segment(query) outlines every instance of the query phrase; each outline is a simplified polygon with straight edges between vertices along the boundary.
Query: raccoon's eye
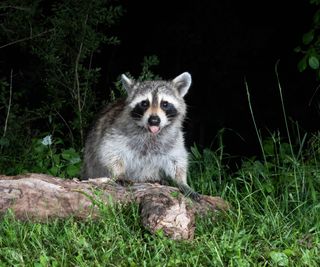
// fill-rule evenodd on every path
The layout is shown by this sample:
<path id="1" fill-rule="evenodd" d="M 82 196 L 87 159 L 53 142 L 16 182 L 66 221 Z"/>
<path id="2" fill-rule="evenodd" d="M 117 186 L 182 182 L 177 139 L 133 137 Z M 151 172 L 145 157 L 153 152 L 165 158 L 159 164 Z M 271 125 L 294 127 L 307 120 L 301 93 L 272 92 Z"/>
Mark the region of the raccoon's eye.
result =
<path id="1" fill-rule="evenodd" d="M 143 108 L 148 108 L 149 106 L 149 101 L 148 100 L 144 100 L 140 102 L 140 106 Z"/>
<path id="2" fill-rule="evenodd" d="M 177 117 L 178 112 L 174 105 L 171 103 L 167 101 L 161 101 L 160 105 L 161 109 L 165 112 L 169 120 L 170 119 L 171 119 L 175 117 L 176 115 Z"/>
<path id="3" fill-rule="evenodd" d="M 161 107 L 161 108 L 166 109 L 168 109 L 170 105 L 168 102 L 169 101 L 161 101 L 161 105 L 160 103 Z"/>

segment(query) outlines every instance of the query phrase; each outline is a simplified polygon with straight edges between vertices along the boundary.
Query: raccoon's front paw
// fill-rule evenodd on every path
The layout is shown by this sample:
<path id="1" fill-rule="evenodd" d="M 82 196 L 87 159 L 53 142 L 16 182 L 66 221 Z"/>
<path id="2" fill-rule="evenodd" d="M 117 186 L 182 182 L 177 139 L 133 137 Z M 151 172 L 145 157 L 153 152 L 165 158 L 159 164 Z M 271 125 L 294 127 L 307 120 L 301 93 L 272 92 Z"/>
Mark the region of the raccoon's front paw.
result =
<path id="1" fill-rule="evenodd" d="M 195 201 L 200 202 L 201 198 L 201 195 L 188 186 L 189 185 L 183 184 L 179 184 L 178 186 L 180 190 L 184 195 L 185 196 L 190 198 Z"/>
<path id="2" fill-rule="evenodd" d="M 189 198 L 193 200 L 193 201 L 200 202 L 201 198 L 201 194 L 197 193 L 199 192 L 194 191 L 191 189 L 187 190 L 189 191 L 185 191 L 183 192 L 184 196 Z"/>
<path id="3" fill-rule="evenodd" d="M 195 201 L 200 202 L 201 198 L 201 194 L 200 194 L 197 192 L 193 191 L 191 194 L 190 198 L 191 198 Z"/>

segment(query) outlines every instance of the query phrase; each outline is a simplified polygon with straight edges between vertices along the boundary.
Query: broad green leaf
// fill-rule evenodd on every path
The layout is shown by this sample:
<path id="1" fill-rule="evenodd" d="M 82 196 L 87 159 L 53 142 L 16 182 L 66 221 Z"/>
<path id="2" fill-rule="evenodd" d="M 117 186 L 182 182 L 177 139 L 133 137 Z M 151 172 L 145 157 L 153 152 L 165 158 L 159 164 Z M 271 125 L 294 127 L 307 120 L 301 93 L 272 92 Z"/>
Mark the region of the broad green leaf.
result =
<path id="1" fill-rule="evenodd" d="M 313 19 L 314 23 L 315 24 L 319 24 L 320 20 L 320 10 L 318 10 L 315 14 Z"/>
<path id="2" fill-rule="evenodd" d="M 302 72 L 306 69 L 307 65 L 306 56 L 304 56 L 299 62 L 297 66 L 300 73 L 301 72 Z"/>
<path id="3" fill-rule="evenodd" d="M 40 260 L 41 266 L 48 266 L 48 259 L 46 255 L 40 255 Z"/>
<path id="4" fill-rule="evenodd" d="M 75 165 L 69 165 L 67 168 L 66 173 L 67 171 L 68 176 L 73 177 L 77 176 L 78 175 L 80 170 L 79 166 Z"/>
<path id="5" fill-rule="evenodd" d="M 72 148 L 68 149 L 67 149 L 62 152 L 62 158 L 67 160 L 71 160 L 73 158 L 79 157 L 78 153 Z"/>
<path id="6" fill-rule="evenodd" d="M 56 155 L 53 155 L 52 159 L 53 157 L 53 160 L 54 164 L 57 165 L 60 163 L 60 155 L 58 154 L 54 154 Z"/>
<path id="7" fill-rule="evenodd" d="M 309 66 L 313 69 L 319 69 L 319 59 L 318 61 L 317 57 L 314 56 L 310 56 L 308 60 Z"/>
<path id="8" fill-rule="evenodd" d="M 288 256 L 290 257 L 291 256 L 295 256 L 295 252 L 291 249 L 288 248 L 288 249 L 283 250 L 282 252 Z"/>
<path id="9" fill-rule="evenodd" d="M 307 45 L 311 43 L 314 37 L 314 31 L 312 30 L 308 32 L 309 33 L 304 34 L 302 38 L 303 44 Z"/>
<path id="10" fill-rule="evenodd" d="M 79 156 L 72 158 L 69 160 L 70 164 L 75 164 L 81 162 L 81 160 Z"/>
<path id="11" fill-rule="evenodd" d="M 271 251 L 273 252 L 269 252 L 271 253 L 269 254 L 273 262 L 279 266 L 288 266 L 289 260 L 288 261 L 288 256 L 285 254 L 281 252 Z"/>
<path id="12" fill-rule="evenodd" d="M 59 171 L 58 167 L 55 166 L 49 169 L 49 173 L 54 176 L 57 176 Z"/>

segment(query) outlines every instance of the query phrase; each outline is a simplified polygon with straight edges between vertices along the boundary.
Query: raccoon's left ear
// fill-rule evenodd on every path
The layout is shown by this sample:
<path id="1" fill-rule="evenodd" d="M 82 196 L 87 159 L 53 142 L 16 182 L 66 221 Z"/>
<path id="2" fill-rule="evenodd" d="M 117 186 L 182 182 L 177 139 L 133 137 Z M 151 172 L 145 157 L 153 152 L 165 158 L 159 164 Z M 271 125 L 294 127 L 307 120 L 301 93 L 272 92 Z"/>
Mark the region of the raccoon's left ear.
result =
<path id="1" fill-rule="evenodd" d="M 188 91 L 191 85 L 191 80 L 192 82 L 191 75 L 187 72 L 185 72 L 183 73 L 172 80 L 172 82 L 174 86 L 178 91 L 178 92 L 181 97 L 184 97 L 185 95 Z"/>
<path id="2" fill-rule="evenodd" d="M 129 95 L 131 93 L 134 83 L 134 81 L 126 76 L 127 75 L 123 74 L 121 76 L 121 81 L 123 86 Z"/>

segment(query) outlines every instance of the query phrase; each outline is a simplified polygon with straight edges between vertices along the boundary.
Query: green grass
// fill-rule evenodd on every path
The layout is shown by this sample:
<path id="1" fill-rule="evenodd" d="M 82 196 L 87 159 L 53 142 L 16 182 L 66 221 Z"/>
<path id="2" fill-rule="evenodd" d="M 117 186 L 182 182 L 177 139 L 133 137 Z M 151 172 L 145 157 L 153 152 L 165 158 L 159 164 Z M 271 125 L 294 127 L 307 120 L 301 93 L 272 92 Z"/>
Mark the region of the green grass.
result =
<path id="1" fill-rule="evenodd" d="M 198 218 L 194 241 L 173 241 L 161 235 L 151 235 L 141 226 L 138 207 L 134 205 L 122 207 L 103 207 L 101 219 L 97 221 L 89 220 L 84 222 L 74 219 L 49 221 L 46 223 L 18 222 L 10 212 L 0 221 L 0 266 L 320 266 L 320 204 L 319 200 L 320 176 L 318 161 L 320 157 L 320 134 L 309 138 L 308 146 L 302 149 L 298 146 L 291 151 L 290 146 L 275 135 L 262 142 L 266 160 L 250 159 L 244 160 L 237 170 L 232 172 L 228 169 L 227 160 L 221 153 L 221 148 L 216 151 L 205 150 L 200 153 L 197 148 L 193 147 L 190 171 L 190 184 L 197 190 L 204 194 L 219 195 L 231 203 L 232 209 L 225 214 L 218 214 L 216 220 L 211 217 Z M 297 151 L 296 155 L 291 153 Z"/>

